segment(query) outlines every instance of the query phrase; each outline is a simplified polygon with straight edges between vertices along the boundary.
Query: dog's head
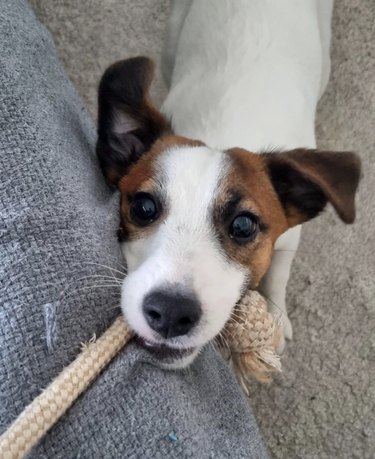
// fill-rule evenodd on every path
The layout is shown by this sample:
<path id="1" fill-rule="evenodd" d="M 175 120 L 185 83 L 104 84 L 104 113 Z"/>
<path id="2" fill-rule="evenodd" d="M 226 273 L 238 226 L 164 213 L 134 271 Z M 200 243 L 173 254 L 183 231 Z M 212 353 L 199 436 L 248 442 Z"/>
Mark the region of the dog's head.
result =
<path id="1" fill-rule="evenodd" d="M 238 148 L 222 151 L 210 148 L 201 142 L 174 135 L 165 119 L 150 103 L 148 92 L 153 72 L 153 64 L 147 58 L 135 58 L 116 63 L 105 72 L 99 88 L 99 119 L 97 152 L 104 173 L 110 183 L 119 189 L 121 196 L 121 226 L 119 234 L 128 268 L 128 275 L 123 284 L 122 307 L 127 320 L 146 346 L 177 366 L 184 366 L 192 360 L 201 347 L 220 332 L 245 289 L 256 287 L 270 265 L 274 243 L 287 229 L 317 216 L 329 201 L 345 223 L 352 223 L 355 216 L 354 198 L 360 174 L 359 160 L 353 153 L 324 152 L 303 149 L 277 153 L 255 154 Z"/>

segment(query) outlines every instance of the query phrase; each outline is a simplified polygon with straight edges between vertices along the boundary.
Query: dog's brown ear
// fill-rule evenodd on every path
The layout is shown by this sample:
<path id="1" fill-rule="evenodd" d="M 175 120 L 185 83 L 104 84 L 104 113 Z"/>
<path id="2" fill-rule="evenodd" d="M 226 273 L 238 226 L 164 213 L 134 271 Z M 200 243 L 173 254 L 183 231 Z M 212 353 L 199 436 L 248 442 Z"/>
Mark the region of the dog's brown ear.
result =
<path id="1" fill-rule="evenodd" d="M 294 226 L 317 216 L 325 207 L 328 201 L 332 204 L 340 218 L 346 223 L 352 223 L 355 218 L 355 196 L 361 173 L 361 165 L 358 156 L 353 153 L 341 152 L 328 152 L 305 149 L 298 149 L 281 153 L 269 153 L 265 154 L 268 170 L 272 183 L 286 214 L 289 226 Z"/>
<path id="2" fill-rule="evenodd" d="M 168 123 L 157 109 L 150 103 L 148 91 L 154 74 L 154 64 L 150 59 L 143 57 L 136 57 L 115 63 L 106 70 L 99 85 L 98 104 L 98 132 L 97 155 L 104 174 L 111 184 L 116 185 L 121 177 L 125 174 L 129 166 L 140 158 L 162 134 L 169 131 Z"/>

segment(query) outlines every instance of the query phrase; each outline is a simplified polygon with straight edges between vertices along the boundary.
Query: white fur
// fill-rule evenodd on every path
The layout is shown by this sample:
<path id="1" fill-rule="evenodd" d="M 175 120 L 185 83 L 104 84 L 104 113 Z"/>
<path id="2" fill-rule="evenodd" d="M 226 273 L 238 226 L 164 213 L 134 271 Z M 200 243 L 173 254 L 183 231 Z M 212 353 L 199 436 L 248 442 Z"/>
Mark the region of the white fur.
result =
<path id="1" fill-rule="evenodd" d="M 248 277 L 240 266 L 228 260 L 222 251 L 212 226 L 212 210 L 215 196 L 219 191 L 220 182 L 227 170 L 228 157 L 222 152 L 204 147 L 176 147 L 162 154 L 157 163 L 155 181 L 160 183 L 160 191 L 166 206 L 166 217 L 154 232 L 148 237 L 123 244 L 123 251 L 128 267 L 128 275 L 123 284 L 122 305 L 124 313 L 133 329 L 144 338 L 152 342 L 165 342 L 176 348 L 199 348 L 219 333 L 228 319 L 235 304 L 238 300 Z M 142 311 L 143 298 L 153 290 L 169 286 L 181 291 L 193 291 L 202 305 L 202 316 L 191 336 L 181 336 L 165 341 L 148 326 Z M 177 365 L 186 364 L 186 359 Z"/>
<path id="2" fill-rule="evenodd" d="M 223 148 L 239 146 L 255 152 L 267 148 L 315 147 L 314 121 L 317 102 L 328 81 L 330 28 L 333 0 L 289 0 L 285 2 L 277 0 L 196 0 L 189 2 L 189 9 L 185 0 L 175 0 L 172 4 L 172 10 L 163 62 L 166 79 L 170 84 L 170 90 L 162 109 L 171 120 L 176 133 L 201 140 L 216 148 Z M 291 339 L 292 329 L 286 313 L 285 293 L 292 261 L 299 242 L 301 228 L 297 227 L 284 234 L 276 244 L 276 251 L 271 267 L 263 285 L 265 294 L 278 306 L 283 314 L 285 336 Z"/>

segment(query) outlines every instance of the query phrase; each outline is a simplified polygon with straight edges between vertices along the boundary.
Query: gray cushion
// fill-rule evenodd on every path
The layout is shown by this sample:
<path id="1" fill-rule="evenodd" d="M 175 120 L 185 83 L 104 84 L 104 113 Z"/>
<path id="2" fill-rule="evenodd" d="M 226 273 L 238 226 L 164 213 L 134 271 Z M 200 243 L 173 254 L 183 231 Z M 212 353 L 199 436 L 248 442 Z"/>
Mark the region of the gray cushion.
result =
<path id="1" fill-rule="evenodd" d="M 50 35 L 36 20 L 25 1 L 2 0 L 0 11 L 0 198 L 0 324 L 0 432 L 4 431 L 9 424 L 22 410 L 76 355 L 82 342 L 103 331 L 119 313 L 118 304 L 120 290 L 112 276 L 122 277 L 123 267 L 116 236 L 119 197 L 108 189 L 100 173 L 94 153 L 95 129 L 86 111 L 58 61 Z M 254 419 L 232 374 L 212 346 L 206 349 L 189 370 L 168 373 L 155 367 L 145 352 L 132 343 L 109 366 L 35 449 L 30 456 L 40 458 L 145 457 L 149 458 L 182 457 L 266 457 Z M 178 441 L 172 441 L 169 434 L 174 434 Z"/>

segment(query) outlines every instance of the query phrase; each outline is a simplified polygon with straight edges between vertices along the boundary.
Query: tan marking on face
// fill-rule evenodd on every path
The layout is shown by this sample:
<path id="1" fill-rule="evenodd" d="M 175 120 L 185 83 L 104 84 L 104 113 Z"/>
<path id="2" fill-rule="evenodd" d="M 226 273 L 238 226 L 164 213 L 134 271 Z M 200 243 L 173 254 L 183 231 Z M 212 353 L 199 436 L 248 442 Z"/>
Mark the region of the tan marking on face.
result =
<path id="1" fill-rule="evenodd" d="M 229 171 L 221 187 L 222 191 L 215 205 L 224 206 L 233 191 L 241 195 L 241 199 L 236 207 L 235 212 L 230 221 L 222 222 L 219 226 L 220 239 L 223 247 L 228 256 L 246 268 L 251 275 L 251 287 L 256 287 L 266 272 L 271 262 L 273 247 L 276 240 L 288 227 L 285 214 L 271 183 L 264 160 L 261 155 L 255 154 L 239 148 L 234 148 L 226 151 L 232 161 Z M 239 244 L 228 236 L 228 225 L 238 213 L 247 210 L 258 216 L 262 227 L 263 227 L 254 240 L 244 244 Z"/>
<path id="2" fill-rule="evenodd" d="M 156 163 L 161 154 L 174 147 L 183 146 L 195 147 L 205 145 L 201 142 L 174 135 L 167 135 L 157 140 L 150 150 L 146 153 L 129 169 L 127 174 L 120 179 L 118 186 L 120 193 L 120 219 L 121 223 L 120 232 L 120 236 L 122 233 L 122 239 L 138 239 L 147 236 L 153 232 L 166 216 L 163 210 L 158 220 L 146 227 L 140 227 L 133 222 L 130 213 L 130 200 L 131 196 L 138 192 L 146 192 L 152 195 L 156 192 L 157 184 L 155 181 L 156 169 Z"/>

